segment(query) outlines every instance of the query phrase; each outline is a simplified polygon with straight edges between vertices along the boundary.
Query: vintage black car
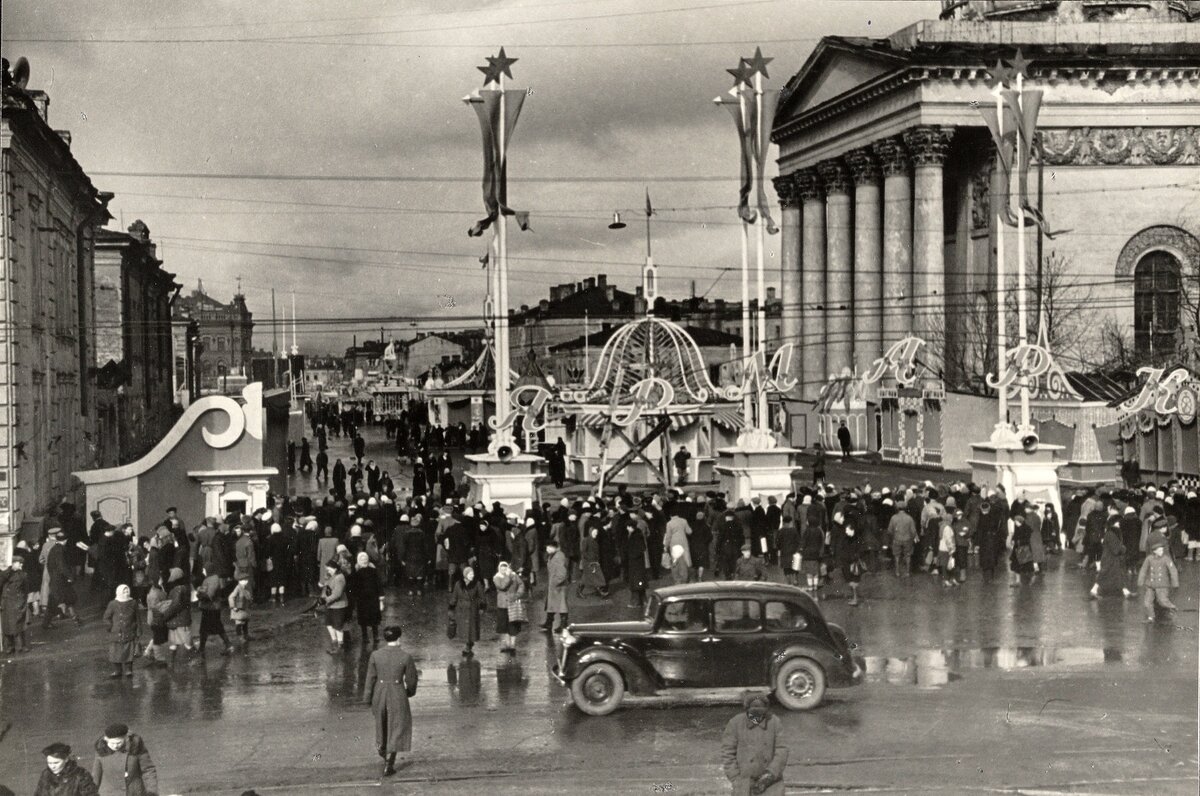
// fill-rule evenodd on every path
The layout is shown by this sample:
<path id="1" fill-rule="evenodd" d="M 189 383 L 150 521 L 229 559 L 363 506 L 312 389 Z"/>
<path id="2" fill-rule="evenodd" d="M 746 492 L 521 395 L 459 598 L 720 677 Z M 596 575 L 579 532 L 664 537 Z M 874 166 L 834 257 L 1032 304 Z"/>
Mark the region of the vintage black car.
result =
<path id="1" fill-rule="evenodd" d="M 826 622 L 816 602 L 796 587 L 776 583 L 725 581 L 693 583 L 654 590 L 641 621 L 571 624 L 561 633 L 561 650 L 551 675 L 570 689 L 575 706 L 589 715 L 606 715 L 620 706 L 626 692 L 637 695 L 664 695 L 672 689 L 771 688 L 779 703 L 792 710 L 810 710 L 821 703 L 826 687 L 845 687 L 861 683 L 864 671 L 852 654 L 845 632 L 835 624 Z"/>

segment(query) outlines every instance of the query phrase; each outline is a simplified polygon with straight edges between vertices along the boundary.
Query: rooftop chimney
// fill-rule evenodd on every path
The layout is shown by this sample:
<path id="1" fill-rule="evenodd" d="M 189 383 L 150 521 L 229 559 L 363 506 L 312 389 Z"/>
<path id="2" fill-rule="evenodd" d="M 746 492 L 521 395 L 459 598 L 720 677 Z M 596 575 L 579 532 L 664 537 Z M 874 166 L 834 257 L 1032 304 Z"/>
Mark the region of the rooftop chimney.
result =
<path id="1" fill-rule="evenodd" d="M 544 311 L 542 312 L 548 311 L 550 303 L 547 299 L 543 299 L 539 301 L 539 310 Z"/>
<path id="2" fill-rule="evenodd" d="M 597 286 L 604 287 L 607 285 L 607 279 L 606 274 L 598 274 L 596 280 Z"/>
<path id="3" fill-rule="evenodd" d="M 766 287 L 766 299 L 768 304 L 773 303 L 776 297 L 776 287 Z"/>
<path id="4" fill-rule="evenodd" d="M 583 289 L 588 290 L 594 288 L 596 285 L 596 279 L 593 277 L 588 277 L 584 279 L 583 285 Z"/>

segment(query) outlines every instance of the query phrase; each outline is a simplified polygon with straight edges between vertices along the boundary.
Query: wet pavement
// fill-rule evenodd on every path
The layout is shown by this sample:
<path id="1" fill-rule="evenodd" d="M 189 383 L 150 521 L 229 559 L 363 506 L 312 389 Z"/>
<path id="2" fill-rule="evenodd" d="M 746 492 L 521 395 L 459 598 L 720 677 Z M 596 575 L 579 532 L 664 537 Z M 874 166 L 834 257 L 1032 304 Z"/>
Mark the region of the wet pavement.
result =
<path id="1" fill-rule="evenodd" d="M 42 764 L 39 749 L 54 740 L 66 740 L 91 764 L 90 747 L 108 722 L 122 720 L 145 737 L 162 775 L 162 793 L 238 794 L 252 786 L 262 794 L 387 793 L 727 793 L 719 768 L 719 740 L 724 723 L 739 707 L 725 694 L 681 700 L 638 699 L 608 717 L 588 718 L 569 705 L 568 693 L 547 675 L 554 643 L 536 628 L 523 631 L 516 657 L 499 652 L 488 613 L 475 658 L 463 659 L 460 645 L 445 638 L 445 596 L 388 594 L 387 614 L 406 628 L 402 645 L 416 656 L 422 679 L 413 706 L 415 725 L 413 762 L 381 787 L 370 713 L 361 701 L 368 651 L 355 640 L 350 652 L 330 657 L 319 618 L 300 614 L 301 600 L 254 616 L 255 637 L 247 650 L 227 658 L 216 654 L 165 670 L 138 667 L 133 679 L 109 681 L 101 644 L 88 642 L 90 629 L 61 628 L 35 656 L 4 661 L 0 669 L 0 782 L 18 794 L 31 793 Z M 1140 600 L 1087 600 L 1087 584 L 1068 553 L 1038 584 L 1017 589 L 982 582 L 974 572 L 964 587 L 946 590 L 928 574 L 901 581 L 886 573 L 865 576 L 862 605 L 850 607 L 836 584 L 821 605 L 828 619 L 843 625 L 868 665 L 865 685 L 828 693 L 826 704 L 809 714 L 779 712 L 791 757 L 786 774 L 789 792 L 1194 794 L 1197 790 L 1197 598 L 1200 564 L 1182 563 L 1177 615 L 1153 625 L 1142 624 Z M 622 589 L 608 599 L 572 600 L 572 621 L 632 618 Z"/>

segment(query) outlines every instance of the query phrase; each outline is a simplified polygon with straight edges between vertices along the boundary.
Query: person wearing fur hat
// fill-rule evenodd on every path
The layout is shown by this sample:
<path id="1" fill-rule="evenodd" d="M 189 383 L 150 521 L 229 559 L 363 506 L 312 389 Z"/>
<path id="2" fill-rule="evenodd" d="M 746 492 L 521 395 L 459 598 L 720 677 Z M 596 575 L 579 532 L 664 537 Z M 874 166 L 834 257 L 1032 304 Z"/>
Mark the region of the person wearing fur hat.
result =
<path id="1" fill-rule="evenodd" d="M 785 792 L 783 778 L 789 755 L 789 748 L 780 741 L 781 722 L 769 712 L 769 698 L 764 694 L 746 693 L 743 698 L 743 710 L 728 721 L 722 734 L 721 744 L 723 772 L 731 783 L 734 796 L 749 796 L 754 793 L 768 796 L 781 796 Z"/>
<path id="2" fill-rule="evenodd" d="M 42 754 L 45 758 L 46 767 L 41 774 L 33 796 L 98 796 L 99 792 L 91 774 L 78 764 L 77 760 L 72 756 L 70 746 L 61 742 L 55 742 L 42 749 Z"/>
<path id="3" fill-rule="evenodd" d="M 398 754 L 411 751 L 413 722 L 409 700 L 416 695 L 418 684 L 418 671 L 412 656 L 400 648 L 401 628 L 395 624 L 384 628 L 385 646 L 372 652 L 368 661 L 364 692 L 365 700 L 371 707 L 375 722 L 375 740 L 377 752 L 384 761 L 383 776 L 395 774 L 395 761 Z"/>
<path id="4" fill-rule="evenodd" d="M 91 768 L 91 774 L 100 794 L 111 794 L 123 796 L 155 796 L 158 792 L 158 777 L 156 767 L 141 736 L 130 732 L 128 726 L 122 723 L 113 723 L 108 726 L 94 744 L 96 755 Z"/>
<path id="5" fill-rule="evenodd" d="M 480 639 L 482 613 L 487 603 L 486 594 L 481 583 L 476 579 L 474 569 L 466 565 L 462 571 L 462 577 L 453 583 L 448 604 L 449 617 L 455 636 L 465 641 L 464 657 L 473 656 L 473 645 Z"/>
<path id="6" fill-rule="evenodd" d="M 1173 612 L 1176 608 L 1169 598 L 1170 589 L 1179 587 L 1178 571 L 1174 562 L 1167 553 L 1167 540 L 1162 534 L 1153 534 L 1148 544 L 1149 551 L 1139 570 L 1137 584 L 1143 591 L 1143 604 L 1147 615 L 1145 622 L 1153 622 L 1155 618 L 1154 612 L 1156 603 L 1163 608 Z"/>

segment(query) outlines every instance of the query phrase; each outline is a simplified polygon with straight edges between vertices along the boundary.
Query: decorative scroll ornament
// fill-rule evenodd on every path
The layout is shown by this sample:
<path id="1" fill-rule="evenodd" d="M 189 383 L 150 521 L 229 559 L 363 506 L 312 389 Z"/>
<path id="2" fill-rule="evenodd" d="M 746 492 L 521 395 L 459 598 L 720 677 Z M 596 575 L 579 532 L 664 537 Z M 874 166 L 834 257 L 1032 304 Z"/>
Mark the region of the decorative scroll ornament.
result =
<path id="1" fill-rule="evenodd" d="M 739 399 L 748 394 L 757 395 L 761 390 L 770 393 L 786 393 L 794 389 L 799 382 L 792 374 L 794 355 L 794 343 L 785 343 L 775 352 L 769 364 L 765 364 L 765 357 L 762 351 L 756 352 L 745 369 L 740 383 L 728 388 L 719 389 L 720 394 L 728 399 Z"/>
<path id="2" fill-rule="evenodd" d="M 997 377 L 990 373 L 986 376 L 986 384 L 995 389 L 1007 389 L 1009 397 L 1017 397 L 1022 385 L 1028 386 L 1031 397 L 1038 399 L 1060 400 L 1068 398 L 1081 401 L 1083 397 L 1071 384 L 1065 373 L 1055 360 L 1049 348 L 1045 328 L 1043 324 L 1037 343 L 1028 343 L 1009 349 L 1006 354 L 1006 366 L 1003 376 Z"/>
<path id="3" fill-rule="evenodd" d="M 675 402 L 675 391 L 669 381 L 659 377 L 648 377 L 635 383 L 629 391 L 633 401 L 622 404 L 623 414 L 616 414 L 611 419 L 615 425 L 625 428 L 633 425 L 646 413 L 662 412 Z"/>
<path id="4" fill-rule="evenodd" d="M 546 387 L 534 384 L 525 384 L 517 387 L 509 392 L 509 404 L 510 410 L 504 418 L 494 416 L 487 422 L 494 431 L 507 431 L 513 428 L 518 417 L 522 417 L 522 429 L 527 433 L 535 433 L 546 428 L 545 407 L 553 397 L 553 393 Z"/>
<path id="5" fill-rule="evenodd" d="M 916 362 L 916 357 L 921 347 L 925 345 L 925 341 L 917 337 L 906 337 L 890 347 L 884 355 L 873 362 L 862 378 L 864 385 L 878 382 L 888 370 L 892 371 L 892 376 L 900 387 L 910 387 L 916 380 L 918 369 Z"/>
<path id="6" fill-rule="evenodd" d="M 1186 367 L 1181 365 L 1168 369 L 1145 366 L 1139 369 L 1136 375 L 1146 377 L 1138 394 L 1117 405 L 1118 418 L 1122 421 L 1147 409 L 1151 409 L 1160 416 L 1178 415 L 1180 421 L 1186 424 L 1194 420 L 1197 412 L 1197 404 L 1200 397 L 1200 380 Z M 1144 413 L 1141 417 L 1150 417 L 1150 413 Z"/>

